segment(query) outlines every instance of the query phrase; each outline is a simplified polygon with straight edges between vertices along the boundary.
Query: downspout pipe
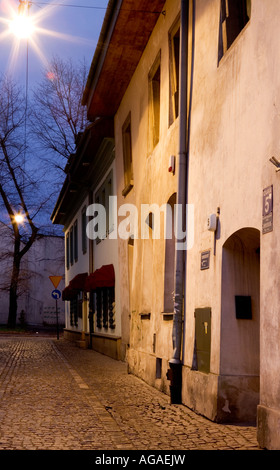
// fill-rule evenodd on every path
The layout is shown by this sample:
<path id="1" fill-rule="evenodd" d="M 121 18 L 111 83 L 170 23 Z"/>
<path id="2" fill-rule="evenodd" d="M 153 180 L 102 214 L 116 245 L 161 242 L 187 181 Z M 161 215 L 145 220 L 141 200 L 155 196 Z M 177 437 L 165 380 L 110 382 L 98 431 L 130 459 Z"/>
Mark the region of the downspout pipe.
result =
<path id="1" fill-rule="evenodd" d="M 179 145 L 176 165 L 177 175 L 177 212 L 175 229 L 177 236 L 182 231 L 186 231 L 186 208 L 188 188 L 188 174 L 187 129 L 188 123 L 187 116 L 188 102 L 187 98 L 188 90 L 188 36 L 189 14 L 189 4 L 190 0 L 181 0 L 180 48 L 179 87 Z M 182 375 L 182 363 L 181 359 L 184 299 L 184 289 L 187 251 L 181 246 L 185 243 L 176 241 L 175 254 L 174 285 L 174 308 L 172 337 L 173 345 L 173 355 L 169 362 L 170 367 L 169 371 L 171 384 L 170 389 L 171 403 L 181 403 Z M 178 211 L 178 206 L 181 210 L 181 215 Z"/>

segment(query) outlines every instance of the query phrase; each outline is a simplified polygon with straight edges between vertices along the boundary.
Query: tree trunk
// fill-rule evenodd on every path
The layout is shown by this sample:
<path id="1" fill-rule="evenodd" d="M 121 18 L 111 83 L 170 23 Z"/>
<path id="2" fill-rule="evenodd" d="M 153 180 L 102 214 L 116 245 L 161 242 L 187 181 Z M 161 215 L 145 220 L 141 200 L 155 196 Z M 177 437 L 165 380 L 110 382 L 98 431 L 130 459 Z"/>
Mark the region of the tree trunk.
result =
<path id="1" fill-rule="evenodd" d="M 16 328 L 17 310 L 17 300 L 18 296 L 17 293 L 19 276 L 20 268 L 20 259 L 21 261 L 20 252 L 20 240 L 15 239 L 15 243 L 14 248 L 13 267 L 9 293 L 9 305 L 8 328 Z"/>

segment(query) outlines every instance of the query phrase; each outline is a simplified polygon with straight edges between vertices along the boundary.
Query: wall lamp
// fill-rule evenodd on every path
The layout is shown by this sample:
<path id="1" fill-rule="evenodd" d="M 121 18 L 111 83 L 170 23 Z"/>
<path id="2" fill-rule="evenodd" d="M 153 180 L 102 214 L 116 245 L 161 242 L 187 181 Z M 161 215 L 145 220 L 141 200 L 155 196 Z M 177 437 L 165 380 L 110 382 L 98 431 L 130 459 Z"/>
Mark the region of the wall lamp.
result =
<path id="1" fill-rule="evenodd" d="M 280 161 L 278 160 L 273 156 L 274 157 L 271 157 L 269 161 L 275 165 L 277 169 L 276 168 L 276 172 L 280 171 Z"/>

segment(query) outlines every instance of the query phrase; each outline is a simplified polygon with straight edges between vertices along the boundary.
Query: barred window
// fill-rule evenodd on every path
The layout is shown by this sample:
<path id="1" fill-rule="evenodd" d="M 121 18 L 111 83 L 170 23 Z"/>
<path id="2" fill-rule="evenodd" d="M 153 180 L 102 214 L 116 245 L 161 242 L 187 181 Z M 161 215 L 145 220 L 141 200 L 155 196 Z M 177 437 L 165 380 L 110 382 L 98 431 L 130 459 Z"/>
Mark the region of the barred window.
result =
<path id="1" fill-rule="evenodd" d="M 95 298 L 96 320 L 96 324 L 97 328 L 102 329 L 115 329 L 115 287 L 103 288 L 96 289 Z"/>
<path id="2" fill-rule="evenodd" d="M 78 318 L 82 318 L 82 294 L 83 293 L 79 292 L 76 297 L 70 300 L 70 322 L 71 326 L 78 326 Z"/>

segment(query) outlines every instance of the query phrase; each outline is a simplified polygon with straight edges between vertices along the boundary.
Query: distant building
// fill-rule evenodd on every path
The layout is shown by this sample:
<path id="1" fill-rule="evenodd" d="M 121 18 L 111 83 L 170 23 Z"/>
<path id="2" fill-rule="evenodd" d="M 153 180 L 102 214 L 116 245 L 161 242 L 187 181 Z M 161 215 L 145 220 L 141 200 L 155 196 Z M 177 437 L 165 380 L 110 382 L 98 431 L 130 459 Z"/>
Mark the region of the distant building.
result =
<path id="1" fill-rule="evenodd" d="M 36 240 L 30 249 L 22 259 L 20 277 L 18 288 L 18 297 L 17 324 L 24 324 L 38 326 L 45 326 L 56 325 L 57 321 L 56 310 L 56 304 L 52 294 L 54 287 L 50 280 L 49 276 L 63 276 L 57 289 L 64 289 L 64 241 L 62 236 L 53 236 L 47 235 Z M 10 229 L 3 225 L 0 226 L 0 248 L 1 252 L 0 269 L 1 273 L 0 280 L 0 324 L 6 325 L 8 320 L 9 304 L 9 287 L 12 264 L 13 243 L 11 237 Z M 58 324 L 63 327 L 65 322 L 64 305 L 60 298 L 57 303 L 58 307 Z"/>

